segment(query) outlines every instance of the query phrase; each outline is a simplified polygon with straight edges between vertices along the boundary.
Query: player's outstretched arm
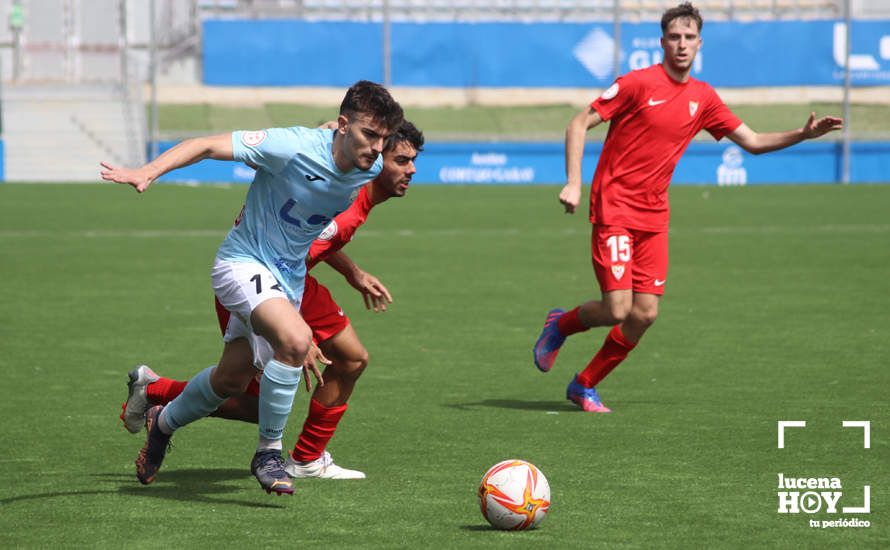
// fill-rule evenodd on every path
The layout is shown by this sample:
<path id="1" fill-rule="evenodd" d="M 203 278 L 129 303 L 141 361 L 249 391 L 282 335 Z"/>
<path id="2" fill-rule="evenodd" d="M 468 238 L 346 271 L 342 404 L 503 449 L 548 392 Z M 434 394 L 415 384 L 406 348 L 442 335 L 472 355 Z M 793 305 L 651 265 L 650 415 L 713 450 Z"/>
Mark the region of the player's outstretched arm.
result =
<path id="1" fill-rule="evenodd" d="M 387 304 L 391 304 L 393 300 L 387 288 L 380 282 L 378 278 L 366 272 L 360 268 L 342 251 L 337 251 L 326 257 L 325 261 L 344 276 L 348 283 L 362 294 L 367 310 L 386 312 Z"/>
<path id="2" fill-rule="evenodd" d="M 559 194 L 559 202 L 563 205 L 565 212 L 570 214 L 574 213 L 580 201 L 581 195 L 581 171 L 586 135 L 589 130 L 603 121 L 600 116 L 593 107 L 588 107 L 573 117 L 566 129 L 565 140 L 565 165 L 567 182 Z"/>
<path id="3" fill-rule="evenodd" d="M 217 135 L 202 137 L 185 140 L 162 154 L 152 161 L 138 168 L 130 168 L 114 166 L 104 161 L 100 163 L 102 167 L 100 174 L 103 180 L 130 185 L 135 188 L 137 192 L 142 193 L 159 177 L 175 169 L 209 158 L 217 160 L 233 160 L 233 153 L 230 133 Z"/>
<path id="4" fill-rule="evenodd" d="M 760 154 L 785 148 L 796 144 L 807 139 L 813 139 L 823 136 L 829 132 L 841 129 L 844 123 L 843 119 L 830 116 L 822 117 L 816 120 L 815 113 L 811 113 L 805 125 L 801 128 L 784 132 L 759 133 L 754 131 L 743 123 L 734 131 L 728 135 L 728 138 L 751 154 Z"/>

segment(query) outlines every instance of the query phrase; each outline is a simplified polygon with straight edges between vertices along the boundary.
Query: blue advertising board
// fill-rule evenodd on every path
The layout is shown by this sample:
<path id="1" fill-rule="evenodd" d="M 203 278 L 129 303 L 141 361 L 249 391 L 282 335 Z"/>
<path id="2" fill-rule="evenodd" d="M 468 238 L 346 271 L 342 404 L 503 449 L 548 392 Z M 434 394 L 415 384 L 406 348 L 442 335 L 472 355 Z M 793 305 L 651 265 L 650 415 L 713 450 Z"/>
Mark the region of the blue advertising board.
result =
<path id="1" fill-rule="evenodd" d="M 722 186 L 791 183 L 830 183 L 840 181 L 842 168 L 842 146 L 834 142 L 809 142 L 765 155 L 750 155 L 726 140 L 720 142 L 693 142 L 677 165 L 672 181 L 676 184 L 713 184 Z M 565 182 L 563 143 L 464 142 L 460 143 L 428 143 L 419 157 L 414 182 L 421 184 L 548 184 Z M 856 183 L 877 182 L 890 182 L 890 142 L 863 142 L 851 144 L 851 181 Z M 254 171 L 241 163 L 206 160 L 175 171 L 163 177 L 162 181 L 250 183 Z M 601 149 L 602 143 L 589 143 L 586 147 L 582 171 L 584 183 L 591 181 Z M 161 152 L 173 146 L 174 142 L 163 142 Z"/>
<path id="2" fill-rule="evenodd" d="M 433 87 L 607 87 L 613 78 L 614 41 L 611 23 L 428 23 L 394 22 L 391 27 L 391 81 L 394 86 Z M 347 86 L 358 79 L 383 80 L 382 24 L 370 22 L 282 20 L 208 20 L 203 23 L 204 83 L 211 85 L 246 86 Z M 818 20 L 814 21 L 708 22 L 704 27 L 702 49 L 693 67 L 693 76 L 718 87 L 837 85 L 843 83 L 847 26 L 843 21 Z M 852 23 L 850 67 L 853 85 L 890 85 L 890 20 L 867 20 Z M 622 23 L 620 43 L 621 74 L 661 62 L 660 26 L 654 23 Z"/>
<path id="3" fill-rule="evenodd" d="M 383 70 L 381 53 L 382 29 L 380 25 L 344 21 L 332 22 L 312 22 L 297 20 L 205 20 L 203 24 L 203 63 L 204 83 L 212 85 L 287 86 L 298 85 L 321 86 L 348 86 L 360 79 L 379 81 Z"/>

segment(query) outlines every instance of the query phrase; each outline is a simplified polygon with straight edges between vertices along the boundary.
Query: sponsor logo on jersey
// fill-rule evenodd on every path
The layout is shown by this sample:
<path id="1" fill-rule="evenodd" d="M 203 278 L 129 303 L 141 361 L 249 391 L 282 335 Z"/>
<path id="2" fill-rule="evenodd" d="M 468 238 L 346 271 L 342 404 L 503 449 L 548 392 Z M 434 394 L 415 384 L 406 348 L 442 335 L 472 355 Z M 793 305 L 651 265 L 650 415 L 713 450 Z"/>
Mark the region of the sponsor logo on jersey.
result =
<path id="1" fill-rule="evenodd" d="M 309 181 L 314 181 L 323 180 L 326 178 L 322 178 L 324 177 L 313 174 L 305 174 L 305 178 Z"/>
<path id="2" fill-rule="evenodd" d="M 620 280 L 623 276 L 625 272 L 625 264 L 616 264 L 611 266 L 612 273 L 616 280 Z"/>
<path id="3" fill-rule="evenodd" d="M 619 89 L 619 84 L 615 81 L 609 88 L 604 91 L 600 97 L 604 100 L 609 100 L 613 98 L 618 95 Z"/>
<path id="4" fill-rule="evenodd" d="M 666 280 L 655 279 L 654 282 L 654 286 L 659 287 L 664 285 L 666 281 Z"/>
<path id="5" fill-rule="evenodd" d="M 243 144 L 250 147 L 254 147 L 258 145 L 263 142 L 267 134 L 263 129 L 258 131 L 247 131 L 243 132 L 241 136 L 241 140 Z"/>
<path id="6" fill-rule="evenodd" d="M 652 98 L 650 98 L 648 102 L 649 107 L 650 106 L 656 106 L 666 102 L 668 100 L 657 100 L 657 101 Z"/>
<path id="7" fill-rule="evenodd" d="M 320 234 L 319 233 L 318 239 L 326 241 L 330 240 L 337 234 L 338 230 L 338 226 L 335 220 L 332 220 Z"/>
<path id="8" fill-rule="evenodd" d="M 699 105 L 700 104 L 696 101 L 689 101 L 689 112 L 691 117 L 695 116 L 696 113 Z"/>

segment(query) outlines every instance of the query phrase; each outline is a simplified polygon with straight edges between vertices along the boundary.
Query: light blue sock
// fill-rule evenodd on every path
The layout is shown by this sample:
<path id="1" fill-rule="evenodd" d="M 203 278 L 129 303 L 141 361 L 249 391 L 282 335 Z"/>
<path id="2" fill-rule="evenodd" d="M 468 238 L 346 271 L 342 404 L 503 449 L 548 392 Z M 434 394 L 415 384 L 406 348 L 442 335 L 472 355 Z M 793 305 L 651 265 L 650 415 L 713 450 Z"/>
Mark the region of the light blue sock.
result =
<path id="1" fill-rule="evenodd" d="M 259 432 L 261 439 L 274 440 L 281 440 L 301 378 L 302 367 L 294 368 L 272 359 L 265 366 L 260 385 L 259 400 Z"/>
<path id="2" fill-rule="evenodd" d="M 181 394 L 165 406 L 161 414 L 162 420 L 160 425 L 166 424 L 171 430 L 175 430 L 194 421 L 207 416 L 214 412 L 226 399 L 218 396 L 213 390 L 210 383 L 210 374 L 216 366 L 211 366 L 199 373 L 190 380 Z"/>

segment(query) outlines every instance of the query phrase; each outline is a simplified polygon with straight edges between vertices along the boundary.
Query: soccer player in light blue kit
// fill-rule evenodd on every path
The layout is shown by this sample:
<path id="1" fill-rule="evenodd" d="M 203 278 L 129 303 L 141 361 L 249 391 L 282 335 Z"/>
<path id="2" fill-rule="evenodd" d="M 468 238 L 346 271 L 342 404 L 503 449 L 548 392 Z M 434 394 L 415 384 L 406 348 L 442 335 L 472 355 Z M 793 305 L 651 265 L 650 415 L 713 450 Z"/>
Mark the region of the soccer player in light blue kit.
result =
<path id="1" fill-rule="evenodd" d="M 402 123 L 402 109 L 381 85 L 361 80 L 349 89 L 341 105 L 336 130 L 295 127 L 233 133 L 186 140 L 140 168 L 130 169 L 102 163 L 102 179 L 131 185 L 141 194 L 162 174 L 207 158 L 242 161 L 257 169 L 241 214 L 218 250 L 211 273 L 216 298 L 240 322 L 230 323 L 224 338 L 224 350 L 218 364 L 202 371 L 192 378 L 181 395 L 164 407 L 156 406 L 146 412 L 147 441 L 136 459 L 137 477 L 142 484 L 152 483 L 163 461 L 173 431 L 213 412 L 229 397 L 241 394 L 255 374 L 253 366 L 256 357 L 274 357 L 263 365 L 259 404 L 259 443 L 250 468 L 265 491 L 292 494 L 294 485 L 284 469 L 281 439 L 304 366 L 319 376 L 315 360 L 321 356 L 312 344 L 310 329 L 299 314 L 308 249 L 322 230 L 354 200 L 363 184 L 377 176 L 382 166 L 381 153 L 386 137 Z"/>

